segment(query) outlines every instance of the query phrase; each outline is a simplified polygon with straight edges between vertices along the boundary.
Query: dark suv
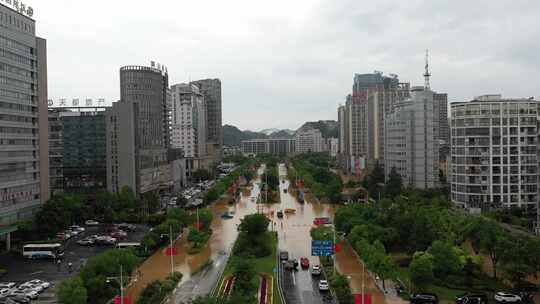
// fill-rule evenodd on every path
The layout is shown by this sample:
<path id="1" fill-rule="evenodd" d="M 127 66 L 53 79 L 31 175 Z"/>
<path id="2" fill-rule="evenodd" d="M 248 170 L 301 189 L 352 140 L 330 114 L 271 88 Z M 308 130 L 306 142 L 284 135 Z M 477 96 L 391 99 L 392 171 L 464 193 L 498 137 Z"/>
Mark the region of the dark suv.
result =
<path id="1" fill-rule="evenodd" d="M 488 299 L 487 295 L 480 293 L 464 293 L 466 294 L 456 296 L 455 300 L 456 304 L 486 304 L 488 303 Z"/>
<path id="2" fill-rule="evenodd" d="M 281 251 L 280 254 L 280 260 L 285 260 L 286 262 L 289 258 L 288 252 L 286 251 Z"/>
<path id="3" fill-rule="evenodd" d="M 438 304 L 438 299 L 437 295 L 430 293 L 416 293 L 418 294 L 413 294 L 410 299 L 410 303 L 413 304 Z"/>

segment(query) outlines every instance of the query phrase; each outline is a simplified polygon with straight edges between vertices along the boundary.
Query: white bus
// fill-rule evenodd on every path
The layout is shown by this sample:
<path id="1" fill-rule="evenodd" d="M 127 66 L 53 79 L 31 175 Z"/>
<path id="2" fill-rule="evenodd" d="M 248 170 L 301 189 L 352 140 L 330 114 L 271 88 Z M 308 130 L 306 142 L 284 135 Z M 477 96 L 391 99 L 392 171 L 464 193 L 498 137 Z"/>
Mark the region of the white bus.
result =
<path id="1" fill-rule="evenodd" d="M 120 249 L 129 248 L 136 248 L 140 247 L 140 243 L 138 242 L 121 242 L 116 245 L 116 248 Z"/>
<path id="2" fill-rule="evenodd" d="M 41 258 L 61 258 L 64 253 L 63 246 L 59 243 L 51 243 L 47 244 L 28 244 L 23 246 L 23 256 L 30 259 Z"/>

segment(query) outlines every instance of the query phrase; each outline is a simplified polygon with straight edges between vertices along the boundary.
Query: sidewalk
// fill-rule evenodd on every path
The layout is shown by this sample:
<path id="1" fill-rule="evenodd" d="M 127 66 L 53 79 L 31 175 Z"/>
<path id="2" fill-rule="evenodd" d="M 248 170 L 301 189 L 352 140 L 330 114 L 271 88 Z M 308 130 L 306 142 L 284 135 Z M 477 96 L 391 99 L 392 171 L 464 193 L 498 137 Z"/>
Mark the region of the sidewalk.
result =
<path id="1" fill-rule="evenodd" d="M 200 296 L 204 296 L 209 294 L 217 283 L 227 263 L 228 253 L 223 252 L 215 258 L 211 266 L 207 267 L 200 272 L 192 276 L 191 279 L 183 283 L 174 290 L 170 298 L 166 303 L 171 304 L 185 304 L 189 303 L 194 299 Z"/>

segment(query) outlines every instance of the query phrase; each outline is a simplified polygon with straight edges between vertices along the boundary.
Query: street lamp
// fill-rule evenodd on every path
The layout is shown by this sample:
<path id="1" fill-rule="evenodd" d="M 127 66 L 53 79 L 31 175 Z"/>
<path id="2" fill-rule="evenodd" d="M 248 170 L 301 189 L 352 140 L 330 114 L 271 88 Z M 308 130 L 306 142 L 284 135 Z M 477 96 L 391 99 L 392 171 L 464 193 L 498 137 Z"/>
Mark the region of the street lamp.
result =
<path id="1" fill-rule="evenodd" d="M 118 281 L 120 284 L 120 295 L 121 303 L 123 304 L 124 300 L 123 280 L 124 279 L 123 274 L 123 267 L 120 263 L 120 275 L 115 277 L 106 277 L 106 283 L 111 283 L 111 281 Z M 127 276 L 128 281 L 131 280 L 132 277 L 131 276 Z M 134 276 L 135 280 L 136 281 L 139 275 L 137 274 L 138 275 Z"/>

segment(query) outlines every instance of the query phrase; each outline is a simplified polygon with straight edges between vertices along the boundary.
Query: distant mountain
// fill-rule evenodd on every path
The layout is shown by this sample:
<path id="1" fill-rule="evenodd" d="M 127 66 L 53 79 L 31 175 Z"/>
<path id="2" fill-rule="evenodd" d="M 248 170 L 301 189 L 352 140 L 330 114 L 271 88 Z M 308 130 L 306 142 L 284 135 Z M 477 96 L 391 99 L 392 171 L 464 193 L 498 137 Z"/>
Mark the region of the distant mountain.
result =
<path id="1" fill-rule="evenodd" d="M 296 131 L 288 130 L 280 130 L 275 132 L 274 132 L 269 135 L 270 138 L 291 138 L 294 136 L 295 132 Z"/>
<path id="2" fill-rule="evenodd" d="M 264 129 L 259 132 L 255 132 L 247 130 L 243 131 L 232 125 L 223 125 L 223 144 L 226 146 L 240 146 L 243 140 L 271 138 L 293 138 L 296 131 L 288 129 L 281 130 L 276 128 Z M 299 129 L 306 128 L 314 128 L 320 130 L 324 138 L 338 137 L 338 125 L 336 121 L 332 120 L 319 120 L 321 121 L 308 122 L 304 123 Z"/>
<path id="3" fill-rule="evenodd" d="M 334 120 L 318 120 L 320 121 L 307 122 L 302 125 L 299 129 L 309 128 L 312 129 L 317 129 L 321 131 L 323 137 L 326 138 L 330 138 L 332 137 L 337 138 L 338 136 L 338 122 Z"/>
<path id="4" fill-rule="evenodd" d="M 279 129 L 274 128 L 270 128 L 268 129 L 264 129 L 258 132 L 261 133 L 262 133 L 268 136 L 272 134 L 273 133 L 280 131 Z"/>
<path id="5" fill-rule="evenodd" d="M 260 138 L 267 138 L 267 135 L 263 133 L 249 131 L 249 130 L 244 131 L 240 130 L 236 127 L 231 125 L 223 125 L 223 144 L 226 146 L 240 146 L 242 140 L 246 140 Z"/>
<path id="6" fill-rule="evenodd" d="M 230 125 L 223 125 L 223 144 L 226 146 L 240 146 L 242 140 L 258 139 L 267 138 L 290 138 L 294 135 L 295 131 L 286 129 L 285 130 L 273 129 L 266 129 L 259 132 L 255 132 L 247 130 L 243 131 L 234 126 Z"/>

